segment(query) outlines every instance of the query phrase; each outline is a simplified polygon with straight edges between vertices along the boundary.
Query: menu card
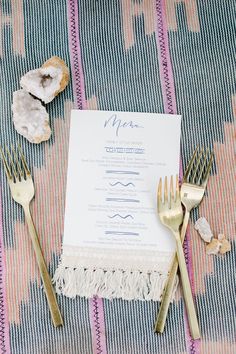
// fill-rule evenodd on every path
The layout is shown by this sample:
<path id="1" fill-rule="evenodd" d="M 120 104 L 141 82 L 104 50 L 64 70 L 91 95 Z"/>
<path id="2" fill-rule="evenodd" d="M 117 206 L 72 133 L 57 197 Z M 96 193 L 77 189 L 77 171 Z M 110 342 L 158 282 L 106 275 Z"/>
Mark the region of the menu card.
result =
<path id="1" fill-rule="evenodd" d="M 170 232 L 160 223 L 157 213 L 157 187 L 160 177 L 179 174 L 181 116 L 175 115 L 127 112 L 80 110 L 72 110 L 71 119 L 65 217 L 64 244 L 73 246 L 99 248 L 145 250 L 169 252 L 175 250 L 175 242 Z"/>

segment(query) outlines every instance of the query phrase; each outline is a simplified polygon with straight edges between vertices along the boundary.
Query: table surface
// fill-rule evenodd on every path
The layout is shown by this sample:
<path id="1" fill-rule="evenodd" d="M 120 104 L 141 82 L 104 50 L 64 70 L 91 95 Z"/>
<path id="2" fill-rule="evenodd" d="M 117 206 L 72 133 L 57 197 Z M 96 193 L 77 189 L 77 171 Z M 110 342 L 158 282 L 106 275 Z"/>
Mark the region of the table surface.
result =
<path id="1" fill-rule="evenodd" d="M 181 290 L 179 288 L 170 310 L 164 334 L 158 335 L 153 332 L 153 325 L 160 304 L 156 302 L 126 301 L 119 300 L 106 301 L 96 297 L 92 299 L 57 297 L 66 324 L 57 330 L 52 326 L 34 255 L 21 208 L 12 201 L 2 167 L 0 169 L 0 353 L 25 354 L 88 354 L 92 353 L 127 354 L 174 354 L 181 353 L 228 354 L 236 352 L 235 335 L 235 218 L 234 155 L 236 104 L 234 81 L 234 2 L 221 0 L 191 0 L 187 1 L 163 0 L 104 0 L 63 0 L 51 1 L 18 0 L 0 2 L 0 66 L 1 70 L 0 91 L 0 145 L 21 142 L 34 177 L 36 196 L 32 204 L 32 212 L 49 269 L 52 276 L 59 261 L 62 243 L 69 128 L 71 108 L 174 113 L 182 114 L 181 160 L 184 168 L 196 144 L 214 149 L 215 159 L 206 196 L 198 209 L 193 212 L 184 248 L 202 334 L 201 341 L 193 341 L 190 336 Z M 16 133 L 12 123 L 11 105 L 13 91 L 20 89 L 20 77 L 28 71 L 41 66 L 43 62 L 53 55 L 61 56 L 71 69 L 71 81 L 65 91 L 47 105 L 53 134 L 48 142 L 37 145 L 31 144 Z M 204 244 L 193 227 L 195 220 L 200 216 L 206 216 L 215 234 L 224 233 L 231 243 L 232 251 L 223 256 L 207 256 Z"/>

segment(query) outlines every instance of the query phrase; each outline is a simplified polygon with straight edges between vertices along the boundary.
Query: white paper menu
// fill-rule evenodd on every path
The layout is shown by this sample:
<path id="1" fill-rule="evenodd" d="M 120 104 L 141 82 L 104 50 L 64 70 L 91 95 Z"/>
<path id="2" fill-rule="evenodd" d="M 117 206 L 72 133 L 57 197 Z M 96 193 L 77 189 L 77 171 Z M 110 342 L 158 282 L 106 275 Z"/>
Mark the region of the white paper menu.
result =
<path id="1" fill-rule="evenodd" d="M 173 251 L 175 247 L 175 242 L 169 231 L 160 223 L 157 213 L 156 195 L 158 182 L 160 177 L 179 174 L 179 164 L 181 116 L 174 115 L 126 112 L 79 110 L 72 110 L 71 115 L 66 201 L 64 236 L 64 244 L 73 246 L 98 248 L 146 250 L 159 251 Z"/>

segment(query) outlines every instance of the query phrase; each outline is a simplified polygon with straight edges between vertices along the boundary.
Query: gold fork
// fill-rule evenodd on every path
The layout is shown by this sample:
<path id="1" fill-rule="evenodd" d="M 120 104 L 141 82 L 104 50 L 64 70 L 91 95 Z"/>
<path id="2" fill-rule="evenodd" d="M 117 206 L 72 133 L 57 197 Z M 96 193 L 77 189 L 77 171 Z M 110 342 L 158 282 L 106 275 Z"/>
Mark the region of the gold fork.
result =
<path id="1" fill-rule="evenodd" d="M 178 176 L 176 176 L 176 190 L 174 194 L 173 185 L 173 176 L 171 176 L 169 193 L 168 194 L 167 177 L 165 177 L 164 190 L 164 203 L 162 200 L 162 179 L 160 179 L 158 190 L 158 196 L 157 200 L 158 208 L 158 213 L 161 221 L 164 225 L 170 229 L 174 236 L 176 241 L 176 245 L 177 257 L 180 269 L 184 298 L 186 306 L 191 332 L 194 336 L 195 339 L 200 337 L 198 322 L 193 300 L 189 278 L 180 236 L 179 228 L 183 221 L 183 213 L 180 196 L 179 189 L 179 185 Z"/>
<path id="2" fill-rule="evenodd" d="M 183 223 L 181 231 L 181 239 L 183 243 L 185 236 L 191 210 L 199 205 L 203 198 L 205 191 L 213 160 L 213 152 L 209 154 L 209 148 L 204 153 L 204 148 L 199 151 L 199 147 L 197 147 L 194 152 L 186 169 L 183 179 L 183 183 L 181 187 L 181 201 L 185 208 L 185 214 Z M 178 267 L 178 262 L 175 256 L 164 290 L 162 297 L 161 305 L 159 311 L 157 319 L 155 326 L 155 330 L 161 333 L 163 332 L 169 307 L 171 300 L 175 283 L 176 275 Z M 198 333 L 190 333 L 194 339 L 199 338 Z"/>
<path id="3" fill-rule="evenodd" d="M 53 323 L 55 327 L 63 325 L 63 321 L 57 302 L 51 279 L 47 269 L 35 227 L 31 215 L 29 205 L 35 194 L 33 180 L 24 156 L 20 147 L 18 147 L 18 154 L 20 157 L 20 161 L 15 150 L 12 146 L 12 155 L 7 147 L 5 148 L 9 159 L 10 167 L 2 148 L 0 147 L 1 155 L 8 183 L 10 187 L 12 198 L 23 207 L 28 227 L 40 272 L 44 287 Z"/>

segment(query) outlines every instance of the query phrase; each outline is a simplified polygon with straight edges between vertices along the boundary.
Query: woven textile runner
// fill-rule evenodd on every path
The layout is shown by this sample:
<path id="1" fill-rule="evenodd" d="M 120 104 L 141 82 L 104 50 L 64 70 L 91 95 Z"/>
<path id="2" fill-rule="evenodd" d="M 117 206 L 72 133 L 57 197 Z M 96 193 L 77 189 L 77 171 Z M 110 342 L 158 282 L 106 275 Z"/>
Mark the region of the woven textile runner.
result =
<path id="1" fill-rule="evenodd" d="M 57 297 L 66 324 L 59 331 L 53 328 L 22 211 L 12 200 L 1 165 L 0 172 L 2 219 L 0 223 L 1 246 L 0 265 L 0 353 L 25 354 L 145 354 L 194 354 L 236 354 L 235 300 L 233 295 L 236 287 L 234 274 L 235 262 L 235 171 L 235 136 L 236 102 L 234 74 L 234 3 L 221 0 L 139 0 L 111 0 L 107 1 L 83 0 L 65 0 L 36 2 L 32 0 L 1 1 L 0 8 L 0 145 L 21 143 L 33 173 L 36 189 L 36 196 L 32 206 L 32 211 L 51 276 L 55 271 L 60 258 L 63 227 L 70 109 L 74 106 L 80 109 L 96 109 L 151 112 L 181 113 L 183 117 L 181 150 L 183 170 L 195 145 L 209 146 L 215 153 L 214 167 L 209 180 L 207 194 L 199 208 L 193 213 L 185 245 L 186 258 L 200 324 L 202 337 L 199 342 L 191 341 L 181 293 L 178 289 L 169 313 L 165 331 L 161 336 L 154 334 L 153 327 L 159 306 L 158 302 L 144 301 L 105 300 L 95 297 L 89 301 L 83 298 L 69 299 L 63 296 Z M 53 133 L 51 141 L 38 145 L 32 145 L 16 133 L 12 125 L 11 114 L 12 91 L 19 89 L 19 78 L 30 69 L 37 68 L 52 55 L 58 55 L 66 61 L 71 70 L 72 79 L 68 88 L 47 106 Z M 198 216 L 206 216 L 215 235 L 223 232 L 231 243 L 232 251 L 223 256 L 206 256 L 205 246 L 193 226 Z"/>
<path id="2" fill-rule="evenodd" d="M 157 1 L 156 5 L 157 17 L 157 32 L 156 30 L 157 37 L 159 64 L 160 75 L 162 88 L 162 92 L 164 104 L 164 109 L 165 113 L 176 113 L 176 105 L 172 69 L 171 65 L 168 45 L 167 30 L 163 10 L 163 1 Z M 74 98 L 77 108 L 85 109 L 86 107 L 83 97 L 83 89 L 84 81 L 81 63 L 81 54 L 79 33 L 78 14 L 78 8 L 77 1 L 68 1 L 69 25 L 70 53 L 71 57 L 73 85 Z M 105 328 L 100 328 L 104 326 L 104 321 L 98 321 L 104 316 L 103 301 L 96 296 L 90 301 L 90 309 L 91 327 L 94 340 L 93 342 L 94 352 L 106 352 L 106 348 L 104 338 L 103 339 L 99 336 L 105 332 Z"/>

